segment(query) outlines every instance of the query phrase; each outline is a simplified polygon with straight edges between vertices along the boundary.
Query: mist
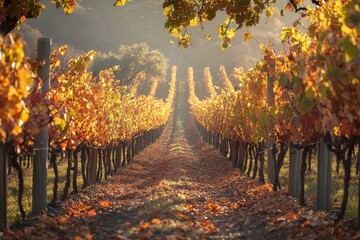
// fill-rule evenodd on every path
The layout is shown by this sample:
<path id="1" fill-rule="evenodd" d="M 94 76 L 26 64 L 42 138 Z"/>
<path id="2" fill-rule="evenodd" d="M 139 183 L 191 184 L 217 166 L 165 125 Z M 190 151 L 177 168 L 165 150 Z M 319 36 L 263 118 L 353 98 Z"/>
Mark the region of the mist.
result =
<path id="1" fill-rule="evenodd" d="M 217 26 L 226 16 L 219 16 L 211 22 L 204 23 L 204 31 L 199 27 L 191 30 L 192 36 L 192 44 L 186 49 L 173 45 L 169 42 L 173 40 L 164 27 L 165 18 L 162 12 L 162 0 L 141 1 L 135 0 L 123 7 L 113 7 L 113 0 L 78 0 L 73 14 L 67 15 L 60 9 L 56 9 L 54 5 L 48 0 L 43 2 L 48 6 L 37 19 L 28 19 L 20 31 L 24 32 L 29 43 L 26 50 L 30 52 L 35 50 L 34 39 L 40 36 L 53 38 L 54 46 L 68 44 L 74 54 L 93 49 L 105 53 L 111 51 L 116 53 L 121 45 L 130 45 L 134 43 L 146 42 L 150 49 L 159 49 L 169 60 L 169 66 L 174 65 L 178 66 L 178 79 L 186 79 L 187 67 L 193 66 L 196 79 L 202 77 L 204 67 L 209 66 L 215 79 L 220 65 L 224 65 L 229 75 L 234 67 L 243 67 L 247 69 L 251 67 L 260 59 L 262 54 L 257 43 L 267 43 L 272 42 L 281 51 L 280 38 L 281 28 L 292 23 L 299 15 L 290 12 L 284 17 L 280 17 L 279 11 L 271 18 L 264 18 L 260 20 L 260 24 L 249 29 L 242 29 L 237 32 L 237 36 L 232 41 L 232 46 L 226 50 L 221 50 L 221 44 L 217 34 Z M 244 30 L 249 30 L 254 38 L 246 44 L 243 39 Z M 205 34 L 211 34 L 213 38 L 209 41 L 205 38 Z M 278 5 L 279 9 L 284 6 Z"/>

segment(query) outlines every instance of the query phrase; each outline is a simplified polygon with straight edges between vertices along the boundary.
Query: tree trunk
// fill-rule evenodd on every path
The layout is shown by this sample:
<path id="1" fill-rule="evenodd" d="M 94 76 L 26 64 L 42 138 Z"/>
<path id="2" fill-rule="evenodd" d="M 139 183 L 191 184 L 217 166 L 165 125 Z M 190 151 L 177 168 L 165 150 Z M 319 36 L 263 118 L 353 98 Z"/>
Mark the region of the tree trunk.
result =
<path id="1" fill-rule="evenodd" d="M 306 160 L 309 148 L 308 144 L 307 146 L 306 144 L 303 149 L 302 159 L 302 163 L 300 175 L 300 185 L 301 183 L 300 190 L 300 197 L 299 202 L 300 200 L 300 205 L 304 206 L 305 204 L 305 182 L 306 164 Z"/>
<path id="2" fill-rule="evenodd" d="M 245 144 L 244 142 L 240 142 L 239 147 L 239 160 L 237 166 L 240 170 L 241 170 L 244 163 L 245 153 L 245 149 L 244 144 Z"/>
<path id="3" fill-rule="evenodd" d="M 57 151 L 53 148 L 51 151 L 50 161 L 53 167 L 54 174 L 53 191 L 53 196 L 51 201 L 50 204 L 54 205 L 56 203 L 58 195 L 58 186 L 59 178 L 57 162 L 56 161 Z"/>
<path id="4" fill-rule="evenodd" d="M 135 155 L 134 148 L 135 150 L 135 139 L 132 139 L 131 144 L 131 159 L 134 159 Z"/>
<path id="5" fill-rule="evenodd" d="M 244 159 L 242 168 L 242 172 L 246 173 L 247 164 L 249 160 L 249 153 L 248 148 L 249 144 L 248 143 L 244 143 Z"/>
<path id="6" fill-rule="evenodd" d="M 7 174 L 8 168 L 8 156 L 5 147 L 3 143 L 0 143 L 0 231 L 6 231 L 8 227 L 7 221 L 7 217 L 8 197 L 8 178 Z"/>
<path id="7" fill-rule="evenodd" d="M 15 148 L 10 144 L 8 144 L 7 147 L 9 150 L 9 156 L 12 168 L 13 166 L 16 171 L 17 171 L 18 179 L 18 190 L 19 188 L 18 195 L 18 201 L 19 209 L 22 219 L 25 219 L 26 215 L 23 205 L 22 199 L 24 188 L 24 182 L 23 171 L 21 167 L 17 161 L 18 155 L 16 152 Z"/>
<path id="8" fill-rule="evenodd" d="M 131 144 L 129 140 L 127 143 L 127 164 L 130 163 L 131 159 Z"/>
<path id="9" fill-rule="evenodd" d="M 231 150 L 232 154 L 231 152 L 233 167 L 235 168 L 237 166 L 238 162 L 238 157 L 239 153 L 238 155 L 239 147 L 239 141 L 235 140 L 237 141 L 233 141 L 231 146 L 232 146 Z"/>
<path id="10" fill-rule="evenodd" d="M 249 164 L 246 174 L 250 177 L 251 169 L 252 171 L 253 159 L 253 153 L 252 149 L 253 149 L 252 145 L 249 144 L 248 147 Z"/>
<path id="11" fill-rule="evenodd" d="M 126 163 L 126 141 L 122 141 L 122 151 L 123 155 L 122 162 L 122 168 Z M 146 142 L 146 141 L 147 140 L 143 141 Z"/>
<path id="12" fill-rule="evenodd" d="M 254 157 L 254 167 L 253 171 L 252 178 L 255 179 L 258 171 L 258 167 L 259 153 L 259 147 L 255 145 L 254 145 L 253 149 L 254 153 L 253 151 Z"/>
<path id="13" fill-rule="evenodd" d="M 102 155 L 102 149 L 98 149 L 98 164 L 97 179 L 96 177 L 97 181 L 97 182 L 101 182 L 102 178 L 102 173 L 103 169 L 101 168 L 103 168 L 102 163 L 103 162 Z"/>
<path id="14" fill-rule="evenodd" d="M 121 154 L 122 152 L 121 143 L 120 141 L 117 145 L 116 157 L 116 161 L 117 169 L 119 170 L 121 167 Z"/>
<path id="15" fill-rule="evenodd" d="M 68 166 L 67 167 L 66 178 L 66 182 L 64 188 L 63 195 L 61 199 L 61 200 L 65 200 L 68 196 L 69 189 L 71 184 L 71 178 L 72 160 L 72 151 L 71 149 L 67 149 L 67 162 Z"/>
<path id="16" fill-rule="evenodd" d="M 338 215 L 338 219 L 340 219 L 344 217 L 346 211 L 348 199 L 349 191 L 349 186 L 351 175 L 351 159 L 354 149 L 355 142 L 355 138 L 353 137 L 352 137 L 344 144 L 348 144 L 347 155 L 346 159 L 344 156 L 342 163 L 343 161 L 344 170 L 345 174 L 344 179 L 344 191 L 340 211 Z"/>
<path id="17" fill-rule="evenodd" d="M 77 147 L 73 152 L 73 158 L 74 162 L 73 171 L 73 189 L 72 193 L 78 193 L 77 181 L 78 169 L 78 153 L 81 151 L 81 147 Z"/>
<path id="18" fill-rule="evenodd" d="M 259 180 L 263 185 L 265 182 L 264 170 L 265 154 L 265 149 L 264 142 L 260 142 L 259 145 L 259 150 L 258 150 L 260 166 L 259 169 Z"/>
<path id="19" fill-rule="evenodd" d="M 276 160 L 276 151 L 274 156 L 273 154 L 275 161 L 275 179 L 273 187 L 274 191 L 276 191 L 281 188 L 279 176 L 280 175 L 280 171 L 283 165 L 286 153 L 288 149 L 288 144 L 283 142 L 281 143 L 280 144 L 280 150 Z"/>
<path id="20" fill-rule="evenodd" d="M 86 169 L 86 149 L 85 145 L 82 145 L 81 148 L 81 157 L 80 155 L 81 161 L 81 173 L 83 181 L 83 183 L 82 188 L 86 188 L 87 186 L 87 180 L 88 182 L 86 175 L 87 177 L 86 171 L 87 167 Z"/>
<path id="21" fill-rule="evenodd" d="M 117 152 L 116 149 L 116 145 L 114 145 L 111 149 L 111 158 L 112 164 L 114 167 L 114 172 L 117 172 L 118 166 L 117 168 L 116 157 Z"/>

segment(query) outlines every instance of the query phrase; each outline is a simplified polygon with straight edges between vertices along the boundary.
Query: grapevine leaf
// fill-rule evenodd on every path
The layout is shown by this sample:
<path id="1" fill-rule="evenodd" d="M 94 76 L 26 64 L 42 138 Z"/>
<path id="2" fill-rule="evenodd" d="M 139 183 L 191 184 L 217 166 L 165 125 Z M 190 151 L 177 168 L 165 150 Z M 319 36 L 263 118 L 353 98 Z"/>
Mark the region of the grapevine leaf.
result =
<path id="1" fill-rule="evenodd" d="M 350 37 L 348 35 L 347 38 L 346 36 L 342 42 L 342 47 L 345 53 L 345 61 L 348 63 L 354 60 L 358 56 L 359 50 L 351 41 Z"/>
<path id="2" fill-rule="evenodd" d="M 198 17 L 194 17 L 194 18 L 190 20 L 190 24 L 188 24 L 192 27 L 195 27 L 200 23 L 200 19 Z"/>
<path id="3" fill-rule="evenodd" d="M 251 34 L 249 31 L 246 31 L 244 34 L 244 41 L 247 42 L 252 39 L 252 35 Z"/>
<path id="4" fill-rule="evenodd" d="M 269 17 L 270 17 L 274 14 L 275 10 L 273 7 L 269 7 L 266 11 L 266 16 Z"/>
<path id="5" fill-rule="evenodd" d="M 173 9 L 171 5 L 170 5 L 166 7 L 165 7 L 163 11 L 163 15 L 166 16 L 172 16 Z"/>
<path id="6" fill-rule="evenodd" d="M 233 28 L 229 29 L 228 28 L 226 35 L 228 38 L 233 38 L 236 34 L 236 30 Z"/>
<path id="7" fill-rule="evenodd" d="M 66 128 L 67 123 L 64 119 L 57 117 L 55 117 L 53 123 L 54 121 L 54 123 L 60 130 L 61 131 L 63 132 Z"/>
<path id="8" fill-rule="evenodd" d="M 69 15 L 70 14 L 73 12 L 73 8 L 67 5 L 63 8 L 65 13 Z"/>
<path id="9" fill-rule="evenodd" d="M 129 0 L 117 0 L 114 5 L 115 6 L 124 6 L 127 2 Z"/>

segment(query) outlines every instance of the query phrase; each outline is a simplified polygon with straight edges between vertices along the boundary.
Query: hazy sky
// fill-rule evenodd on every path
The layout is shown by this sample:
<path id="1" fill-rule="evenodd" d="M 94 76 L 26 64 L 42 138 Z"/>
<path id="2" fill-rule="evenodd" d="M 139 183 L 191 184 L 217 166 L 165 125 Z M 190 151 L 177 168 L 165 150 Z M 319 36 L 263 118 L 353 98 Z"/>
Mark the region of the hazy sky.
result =
<path id="1" fill-rule="evenodd" d="M 105 52 L 111 51 L 116 52 L 121 44 L 129 44 L 146 41 L 151 49 L 159 49 L 170 60 L 170 64 L 177 65 L 180 72 L 186 73 L 187 66 L 193 66 L 196 73 L 202 72 L 204 66 L 210 66 L 213 74 L 217 73 L 220 64 L 224 65 L 230 74 L 232 67 L 243 66 L 246 70 L 261 58 L 261 52 L 257 46 L 257 41 L 267 43 L 271 41 L 280 46 L 279 39 L 282 27 L 291 24 L 299 15 L 287 12 L 285 17 L 280 17 L 279 11 L 269 19 L 263 18 L 258 26 L 248 29 L 255 37 L 248 43 L 243 42 L 243 33 L 245 29 L 239 30 L 229 50 L 220 50 L 220 41 L 217 36 L 217 25 L 224 19 L 220 16 L 213 22 L 205 23 L 205 32 L 212 35 L 212 40 L 208 41 L 204 37 L 205 33 L 200 28 L 192 29 L 193 39 L 193 45 L 186 49 L 170 45 L 171 38 L 164 26 L 165 18 L 162 13 L 162 0 L 134 0 L 124 7 L 113 7 L 114 0 L 78 0 L 78 5 L 72 15 L 66 16 L 61 9 L 56 9 L 48 0 L 43 2 L 49 7 L 43 11 L 38 19 L 26 21 L 31 28 L 38 29 L 42 36 L 52 38 L 54 42 L 69 44 L 79 50 L 86 51 L 93 49 Z M 284 2 L 277 7 L 283 8 Z"/>

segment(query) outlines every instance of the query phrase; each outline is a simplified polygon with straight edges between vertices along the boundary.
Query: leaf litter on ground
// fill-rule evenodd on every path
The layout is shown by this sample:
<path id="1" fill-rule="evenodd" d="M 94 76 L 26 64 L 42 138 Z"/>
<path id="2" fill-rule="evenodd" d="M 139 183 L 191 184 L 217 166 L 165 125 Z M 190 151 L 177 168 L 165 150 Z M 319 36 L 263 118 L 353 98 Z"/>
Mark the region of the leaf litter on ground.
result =
<path id="1" fill-rule="evenodd" d="M 300 207 L 295 199 L 288 197 L 284 191 L 273 192 L 271 184 L 261 184 L 256 180 L 241 175 L 237 169 L 232 168 L 231 163 L 208 145 L 203 142 L 190 117 L 184 124 L 177 124 L 174 130 L 169 122 L 159 140 L 141 153 L 131 162 L 106 182 L 81 190 L 79 194 L 72 195 L 70 199 L 61 203 L 59 208 L 34 220 L 29 226 L 4 233 L 0 238 L 5 239 L 147 239 L 314 239 L 360 239 L 360 231 L 356 231 L 354 220 L 344 219 L 337 223 L 332 213 L 316 212 L 308 208 Z"/>

